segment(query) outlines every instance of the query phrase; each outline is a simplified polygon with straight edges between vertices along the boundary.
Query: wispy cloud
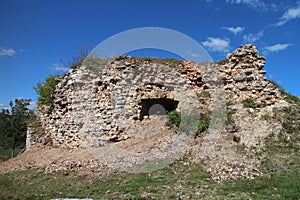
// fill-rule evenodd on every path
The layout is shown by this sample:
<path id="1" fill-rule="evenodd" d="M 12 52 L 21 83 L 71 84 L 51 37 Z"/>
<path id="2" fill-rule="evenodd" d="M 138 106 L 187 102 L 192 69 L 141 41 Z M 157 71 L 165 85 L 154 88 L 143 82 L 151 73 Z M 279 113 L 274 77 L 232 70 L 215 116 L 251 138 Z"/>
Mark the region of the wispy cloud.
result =
<path id="1" fill-rule="evenodd" d="M 209 51 L 217 52 L 221 52 L 226 53 L 230 51 L 230 40 L 226 38 L 224 39 L 220 38 L 208 37 L 206 41 L 202 42 L 202 45 L 207 48 L 208 48 Z"/>
<path id="2" fill-rule="evenodd" d="M 266 4 L 266 3 L 261 0 L 224 0 L 227 2 L 225 3 L 234 4 L 243 4 L 255 10 L 260 11 L 265 11 L 269 10 L 269 5 Z"/>
<path id="3" fill-rule="evenodd" d="M 64 66 L 63 64 L 59 63 L 54 63 L 53 66 L 54 66 L 54 70 L 57 71 L 66 72 L 70 69 L 69 68 Z"/>
<path id="4" fill-rule="evenodd" d="M 265 47 L 265 49 L 269 52 L 276 52 L 281 51 L 286 49 L 293 44 L 276 44 L 274 45 L 273 45 Z"/>
<path id="5" fill-rule="evenodd" d="M 249 43 L 253 43 L 257 41 L 258 40 L 263 37 L 264 33 L 265 32 L 261 31 L 255 34 L 251 33 L 247 35 L 244 35 L 243 38 L 244 42 Z"/>
<path id="6" fill-rule="evenodd" d="M 12 48 L 5 48 L 1 47 L 0 50 L 0 56 L 12 56 L 16 54 L 16 51 Z"/>
<path id="7" fill-rule="evenodd" d="M 32 103 L 31 101 L 28 107 L 29 109 L 33 110 L 37 110 L 37 106 L 38 107 L 36 102 L 34 100 Z"/>
<path id="8" fill-rule="evenodd" d="M 298 5 L 296 7 L 290 8 L 284 12 L 284 13 L 277 23 L 276 22 L 276 26 L 281 26 L 288 22 L 288 21 L 298 18 L 300 18 L 300 3 L 298 3 Z"/>
<path id="9" fill-rule="evenodd" d="M 0 102 L 0 107 L 4 107 L 5 105 L 6 104 L 1 104 Z"/>
<path id="10" fill-rule="evenodd" d="M 224 29 L 229 31 L 235 35 L 236 35 L 241 32 L 244 31 L 245 28 L 243 27 L 238 26 L 236 27 L 223 27 L 220 29 Z"/>
<path id="11" fill-rule="evenodd" d="M 187 52 L 191 57 L 195 58 L 201 56 L 199 54 L 192 52 Z"/>

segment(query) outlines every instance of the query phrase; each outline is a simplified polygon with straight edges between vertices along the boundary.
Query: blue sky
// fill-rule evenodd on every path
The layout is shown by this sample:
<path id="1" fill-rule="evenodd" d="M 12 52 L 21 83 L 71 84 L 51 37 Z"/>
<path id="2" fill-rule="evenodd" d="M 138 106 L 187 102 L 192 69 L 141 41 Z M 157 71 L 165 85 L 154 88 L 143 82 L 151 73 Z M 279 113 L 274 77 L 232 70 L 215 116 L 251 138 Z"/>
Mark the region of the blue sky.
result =
<path id="1" fill-rule="evenodd" d="M 6 107 L 12 98 L 30 98 L 35 101 L 37 97 L 33 87 L 38 81 L 42 81 L 51 74 L 63 74 L 67 64 L 78 51 L 81 46 L 90 48 L 94 47 L 106 39 L 120 32 L 139 27 L 161 27 L 176 30 L 189 36 L 198 42 L 205 48 L 215 61 L 225 58 L 226 54 L 246 43 L 252 43 L 256 44 L 262 55 L 266 56 L 267 60 L 265 68 L 267 72 L 267 77 L 278 82 L 288 91 L 295 95 L 300 97 L 300 70 L 299 66 L 300 46 L 300 1 L 290 0 L 283 1 L 267 0 L 262 1 L 256 0 L 191 0 L 187 1 L 175 0 L 132 0 L 128 1 L 118 0 L 86 1 L 51 0 L 0 0 L 0 97 L 0 107 Z M 152 51 L 143 50 L 143 54 L 147 56 L 155 56 Z"/>

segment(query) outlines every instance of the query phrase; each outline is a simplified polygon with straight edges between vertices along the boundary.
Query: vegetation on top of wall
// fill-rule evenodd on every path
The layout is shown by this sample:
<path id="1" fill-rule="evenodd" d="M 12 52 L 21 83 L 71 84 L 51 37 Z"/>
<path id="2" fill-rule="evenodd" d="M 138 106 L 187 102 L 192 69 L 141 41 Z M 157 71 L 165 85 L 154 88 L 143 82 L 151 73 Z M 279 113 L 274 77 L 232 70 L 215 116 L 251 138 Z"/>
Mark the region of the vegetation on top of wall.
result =
<path id="1" fill-rule="evenodd" d="M 72 61 L 69 62 L 68 66 L 73 69 L 76 69 L 80 67 L 83 63 L 89 54 L 90 54 L 91 50 L 86 48 L 80 47 L 79 49 L 79 53 L 78 55 L 73 57 Z"/>
<path id="2" fill-rule="evenodd" d="M 183 64 L 183 60 L 178 59 L 174 58 L 165 58 L 147 57 L 138 57 L 122 55 L 115 58 L 116 61 L 120 61 L 128 59 L 134 60 L 138 62 L 144 62 L 142 61 L 148 62 L 161 64 L 171 66 L 169 67 L 174 67 L 179 66 Z"/>
<path id="3" fill-rule="evenodd" d="M 219 60 L 219 61 L 215 63 L 222 65 L 223 65 L 227 63 L 228 63 L 228 59 L 221 59 L 223 60 Z"/>
<path id="4" fill-rule="evenodd" d="M 59 80 L 59 76 L 57 75 L 49 75 L 45 80 L 45 82 L 38 82 L 34 89 L 38 94 L 38 98 L 37 103 L 38 106 L 43 106 L 43 105 L 51 107 L 52 105 L 53 97 L 52 99 L 52 94 L 54 91 L 56 85 Z M 78 55 L 73 57 L 71 61 L 67 64 L 68 68 L 70 68 L 75 69 L 80 67 L 83 63 L 91 51 L 88 49 L 82 47 L 80 48 L 79 49 L 79 53 Z"/>
<path id="5" fill-rule="evenodd" d="M 300 98 L 291 94 L 288 92 L 281 86 L 280 85 L 279 83 L 273 80 L 269 80 L 270 84 L 271 82 L 275 87 L 279 88 L 280 91 L 282 95 L 286 101 L 293 104 L 297 104 L 300 105 Z"/>
<path id="6" fill-rule="evenodd" d="M 287 92 L 283 89 L 281 89 L 281 92 L 284 97 L 285 100 L 290 103 L 295 104 L 299 106 L 300 106 L 300 98 L 291 94 Z"/>

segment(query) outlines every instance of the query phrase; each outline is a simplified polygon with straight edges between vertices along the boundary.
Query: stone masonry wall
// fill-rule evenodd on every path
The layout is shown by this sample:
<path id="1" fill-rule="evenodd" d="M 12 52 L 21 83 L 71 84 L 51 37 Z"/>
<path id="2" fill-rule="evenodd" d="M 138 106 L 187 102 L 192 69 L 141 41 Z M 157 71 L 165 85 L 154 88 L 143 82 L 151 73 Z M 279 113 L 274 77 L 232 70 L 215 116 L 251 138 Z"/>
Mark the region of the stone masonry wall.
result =
<path id="1" fill-rule="evenodd" d="M 62 77 L 56 87 L 54 94 L 53 110 L 51 114 L 44 113 L 46 108 L 40 108 L 39 116 L 48 137 L 50 137 L 54 146 L 62 146 L 72 148 L 76 147 L 99 146 L 112 142 L 124 140 L 131 136 L 126 132 L 129 126 L 141 119 L 142 99 L 166 99 L 180 102 L 177 109 L 181 112 L 191 108 L 195 111 L 201 107 L 196 95 L 204 90 L 211 91 L 218 87 L 222 88 L 227 93 L 227 99 L 239 101 L 248 98 L 252 98 L 261 106 L 272 105 L 276 100 L 281 99 L 279 90 L 265 78 L 264 64 L 265 60 L 259 53 L 254 45 L 243 45 L 227 57 L 226 61 L 219 63 L 197 63 L 186 61 L 163 60 L 153 59 L 141 59 L 130 57 L 124 57 L 113 60 L 95 59 L 87 60 L 80 68 L 72 69 Z"/>

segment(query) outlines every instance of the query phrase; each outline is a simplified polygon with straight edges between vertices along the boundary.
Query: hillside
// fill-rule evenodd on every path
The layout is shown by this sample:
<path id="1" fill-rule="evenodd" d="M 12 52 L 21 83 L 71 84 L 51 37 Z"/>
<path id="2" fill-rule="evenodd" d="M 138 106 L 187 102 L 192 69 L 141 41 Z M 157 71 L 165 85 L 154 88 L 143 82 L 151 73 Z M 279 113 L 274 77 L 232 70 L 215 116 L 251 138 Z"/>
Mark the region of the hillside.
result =
<path id="1" fill-rule="evenodd" d="M 203 198 L 207 199 L 222 198 L 259 198 L 282 199 L 300 197 L 299 191 L 300 117 L 300 99 L 287 93 L 265 77 L 266 71 L 264 71 L 265 58 L 261 56 L 254 45 L 247 44 L 240 47 L 220 62 L 210 63 L 199 63 L 169 59 L 139 58 L 125 56 L 110 60 L 87 58 L 82 66 L 72 69 L 59 79 L 54 91 L 51 112 L 47 106 L 39 107 L 39 119 L 45 131 L 43 135 L 30 135 L 31 140 L 27 146 L 31 148 L 16 158 L 0 163 L 1 182 L 10 181 L 14 179 L 23 182 L 22 173 L 29 177 L 35 177 L 44 184 L 43 175 L 55 182 L 53 175 L 61 182 L 61 177 L 66 176 L 66 184 L 71 184 L 70 193 L 55 193 L 45 190 L 48 198 L 70 196 L 99 198 L 96 189 L 105 198 L 129 199 L 134 198 L 171 198 L 188 199 Z M 85 193 L 82 185 L 70 182 L 76 179 L 83 181 L 88 189 Z M 0 197 L 9 197 L 9 193 L 3 192 Z M 28 168 L 38 168 L 37 172 Z M 40 187 L 32 183 L 34 189 Z M 27 197 L 38 194 L 34 192 Z M 7 189 L 5 185 L 0 189 Z"/>

